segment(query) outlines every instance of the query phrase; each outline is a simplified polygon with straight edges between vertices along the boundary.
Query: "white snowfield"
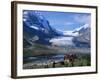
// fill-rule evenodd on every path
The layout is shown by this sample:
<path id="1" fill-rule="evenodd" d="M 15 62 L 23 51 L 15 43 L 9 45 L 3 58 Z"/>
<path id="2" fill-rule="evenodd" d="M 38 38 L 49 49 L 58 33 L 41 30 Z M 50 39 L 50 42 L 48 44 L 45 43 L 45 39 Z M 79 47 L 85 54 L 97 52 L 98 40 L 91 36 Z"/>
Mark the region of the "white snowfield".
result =
<path id="1" fill-rule="evenodd" d="M 53 44 L 52 45 L 62 46 L 71 45 L 75 46 L 74 45 L 72 41 L 73 37 L 57 37 L 59 38 L 54 38 L 49 41 Z"/>

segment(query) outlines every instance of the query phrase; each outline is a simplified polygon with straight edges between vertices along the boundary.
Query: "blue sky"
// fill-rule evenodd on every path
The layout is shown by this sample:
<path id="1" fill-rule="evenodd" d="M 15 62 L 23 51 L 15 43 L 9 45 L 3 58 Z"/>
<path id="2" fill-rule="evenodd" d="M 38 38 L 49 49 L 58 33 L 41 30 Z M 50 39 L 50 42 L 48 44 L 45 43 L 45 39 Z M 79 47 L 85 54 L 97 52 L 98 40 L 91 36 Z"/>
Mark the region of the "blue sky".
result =
<path id="1" fill-rule="evenodd" d="M 49 22 L 51 26 L 59 30 L 63 30 L 64 31 L 68 30 L 72 30 L 81 26 L 85 24 L 90 24 L 91 14 L 89 13 L 82 13 L 68 12 L 62 12 L 48 11 L 37 11 L 37 12 L 45 17 Z"/>

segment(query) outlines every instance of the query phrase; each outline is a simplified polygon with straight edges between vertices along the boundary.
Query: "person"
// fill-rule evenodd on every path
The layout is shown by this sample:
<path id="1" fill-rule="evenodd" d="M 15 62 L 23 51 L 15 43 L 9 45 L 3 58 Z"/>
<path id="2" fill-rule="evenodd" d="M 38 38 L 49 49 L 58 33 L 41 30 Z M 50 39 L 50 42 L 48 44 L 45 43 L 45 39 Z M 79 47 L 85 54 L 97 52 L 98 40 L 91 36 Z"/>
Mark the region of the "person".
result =
<path id="1" fill-rule="evenodd" d="M 53 64 L 53 68 L 55 68 L 55 64 L 56 64 L 54 60 Z"/>

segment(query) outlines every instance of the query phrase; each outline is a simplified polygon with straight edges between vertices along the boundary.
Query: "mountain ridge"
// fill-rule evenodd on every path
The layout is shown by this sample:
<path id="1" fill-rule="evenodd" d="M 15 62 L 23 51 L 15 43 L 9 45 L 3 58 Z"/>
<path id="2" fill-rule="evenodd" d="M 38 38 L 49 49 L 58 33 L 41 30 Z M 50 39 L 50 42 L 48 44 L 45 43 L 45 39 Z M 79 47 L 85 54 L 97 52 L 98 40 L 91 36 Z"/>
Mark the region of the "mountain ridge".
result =
<path id="1" fill-rule="evenodd" d="M 22 13 L 24 13 L 23 16 L 23 31 L 24 37 L 23 41 L 24 39 L 24 45 L 26 41 L 28 43 L 26 44 L 31 44 L 32 46 L 32 43 L 35 43 L 47 45 L 52 45 L 52 44 L 56 46 L 67 46 L 82 47 L 90 47 L 90 40 L 91 42 L 90 38 L 91 40 L 90 35 L 90 28 L 89 24 L 85 24 L 82 26 L 78 28 L 73 30 L 74 31 L 60 31 L 56 29 L 55 29 L 50 25 L 48 20 L 45 19 L 47 18 L 43 17 L 45 16 L 39 15 L 35 12 L 31 11 L 26 11 L 26 10 Z"/>

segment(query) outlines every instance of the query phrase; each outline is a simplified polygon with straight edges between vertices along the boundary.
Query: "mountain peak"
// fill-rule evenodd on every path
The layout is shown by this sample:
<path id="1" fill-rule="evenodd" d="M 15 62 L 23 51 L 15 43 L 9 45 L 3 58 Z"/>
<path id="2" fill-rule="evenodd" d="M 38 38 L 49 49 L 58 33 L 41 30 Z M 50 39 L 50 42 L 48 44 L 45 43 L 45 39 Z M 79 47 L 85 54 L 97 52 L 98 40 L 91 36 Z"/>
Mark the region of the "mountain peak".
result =
<path id="1" fill-rule="evenodd" d="M 84 25 L 74 30 L 73 29 L 73 33 L 77 32 L 83 29 L 87 29 L 89 26 L 89 24 L 84 24 Z"/>

